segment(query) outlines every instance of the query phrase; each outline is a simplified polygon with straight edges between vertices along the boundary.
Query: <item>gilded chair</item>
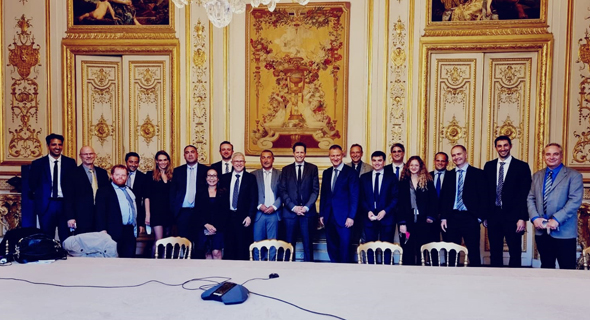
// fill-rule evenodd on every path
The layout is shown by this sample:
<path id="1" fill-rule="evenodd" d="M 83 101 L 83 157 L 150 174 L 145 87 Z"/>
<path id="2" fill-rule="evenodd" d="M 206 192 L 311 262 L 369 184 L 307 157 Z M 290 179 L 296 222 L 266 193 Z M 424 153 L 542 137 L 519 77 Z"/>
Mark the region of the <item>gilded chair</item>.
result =
<path id="1" fill-rule="evenodd" d="M 357 259 L 359 264 L 380 264 L 389 264 L 394 265 L 395 255 L 396 252 L 399 252 L 399 265 L 403 265 L 402 264 L 403 249 L 398 245 L 393 243 L 380 241 L 374 241 L 361 244 L 357 247 Z M 389 254 L 385 253 L 390 250 Z M 389 260 L 389 256 L 391 257 Z"/>
<path id="2" fill-rule="evenodd" d="M 190 259 L 191 255 L 192 247 L 192 243 L 188 239 L 181 237 L 169 237 L 167 238 L 161 239 L 156 242 L 155 258 L 158 259 L 160 258 L 160 246 L 163 246 L 164 250 L 161 258 L 166 259 Z M 168 253 L 168 247 L 172 247 L 169 255 Z"/>
<path id="3" fill-rule="evenodd" d="M 452 266 L 454 260 L 454 266 L 458 266 L 459 261 L 461 252 L 465 253 L 464 254 L 464 266 L 467 267 L 468 263 L 468 251 L 466 247 L 454 243 L 444 242 L 432 242 L 422 245 L 420 250 L 421 256 L 422 266 L 425 266 L 426 264 L 425 256 L 428 255 L 428 261 L 432 266 L 432 262 L 438 260 L 438 266 L 444 265 L 447 266 Z M 440 254 L 443 249 L 446 253 L 445 258 L 445 263 L 441 264 L 441 260 Z M 433 261 L 432 254 L 432 250 L 435 250 L 437 255 L 437 259 Z M 451 255 L 451 251 L 455 251 L 455 256 Z M 427 252 L 425 255 L 425 250 Z"/>
<path id="4" fill-rule="evenodd" d="M 289 243 L 281 240 L 273 239 L 268 239 L 252 243 L 249 248 L 250 254 L 250 261 L 293 261 L 294 255 L 294 250 L 293 246 Z"/>
<path id="5" fill-rule="evenodd" d="M 588 262 L 590 254 L 590 246 L 582 251 L 584 270 L 588 270 L 588 268 L 589 262 Z"/>

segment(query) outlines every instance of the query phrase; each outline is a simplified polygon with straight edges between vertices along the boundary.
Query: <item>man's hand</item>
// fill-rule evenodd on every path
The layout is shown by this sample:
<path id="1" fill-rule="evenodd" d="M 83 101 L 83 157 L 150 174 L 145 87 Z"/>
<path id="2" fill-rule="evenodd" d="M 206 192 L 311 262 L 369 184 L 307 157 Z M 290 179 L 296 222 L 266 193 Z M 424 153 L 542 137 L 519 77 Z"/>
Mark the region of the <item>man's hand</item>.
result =
<path id="1" fill-rule="evenodd" d="M 272 205 L 268 207 L 267 206 L 265 210 L 262 210 L 265 214 L 271 214 L 275 212 L 275 209 Z M 260 208 L 262 209 L 262 207 Z"/>
<path id="2" fill-rule="evenodd" d="M 547 228 L 543 226 L 543 222 L 547 220 L 543 219 L 544 218 L 538 218 L 533 221 L 533 223 L 534 227 L 538 230 L 546 229 Z"/>
<path id="3" fill-rule="evenodd" d="M 376 219 L 376 217 L 372 211 L 369 211 L 368 214 L 369 221 L 370 220 L 372 221 Z"/>
<path id="4" fill-rule="evenodd" d="M 516 226 L 516 233 L 519 233 L 524 231 L 526 227 L 526 223 L 525 221 L 521 219 L 522 220 L 518 220 Z"/>
<path id="5" fill-rule="evenodd" d="M 407 226 L 405 225 L 401 225 L 400 224 L 399 229 L 400 234 L 405 234 L 407 231 Z"/>
<path id="6" fill-rule="evenodd" d="M 243 223 L 244 227 L 248 227 L 251 223 L 251 220 L 249 216 L 247 216 L 243 221 Z"/>
<path id="7" fill-rule="evenodd" d="M 350 218 L 347 218 L 345 223 L 345 227 L 348 228 L 352 227 L 354 224 L 354 220 Z"/>
<path id="8" fill-rule="evenodd" d="M 446 219 L 442 219 L 441 222 L 441 228 L 443 232 L 446 232 L 447 226 L 447 221 Z"/>
<path id="9" fill-rule="evenodd" d="M 488 228 L 486 227 L 488 227 L 488 222 L 486 218 L 484 221 L 483 219 L 483 223 L 482 223 L 484 227 Z"/>
<path id="10" fill-rule="evenodd" d="M 386 214 L 385 210 L 381 210 L 378 214 L 376 220 L 381 221 L 384 217 Z"/>
<path id="11" fill-rule="evenodd" d="M 267 208 L 265 204 L 261 204 L 259 210 L 264 213 L 266 212 L 264 211 L 266 211 L 268 207 Z"/>
<path id="12" fill-rule="evenodd" d="M 428 223 L 432 223 L 435 221 L 429 218 L 427 218 L 426 221 Z"/>
<path id="13" fill-rule="evenodd" d="M 75 219 L 71 219 L 67 221 L 67 224 L 69 228 L 76 228 L 76 221 Z"/>
<path id="14" fill-rule="evenodd" d="M 323 217 L 319 217 L 319 221 L 321 226 L 326 226 L 324 224 Z"/>
<path id="15" fill-rule="evenodd" d="M 552 229 L 550 230 L 555 230 L 559 227 L 559 223 L 554 219 L 549 219 L 547 223 L 547 228 Z"/>
<path id="16" fill-rule="evenodd" d="M 139 226 L 139 232 L 140 234 L 144 234 L 145 232 L 145 227 L 141 226 Z"/>

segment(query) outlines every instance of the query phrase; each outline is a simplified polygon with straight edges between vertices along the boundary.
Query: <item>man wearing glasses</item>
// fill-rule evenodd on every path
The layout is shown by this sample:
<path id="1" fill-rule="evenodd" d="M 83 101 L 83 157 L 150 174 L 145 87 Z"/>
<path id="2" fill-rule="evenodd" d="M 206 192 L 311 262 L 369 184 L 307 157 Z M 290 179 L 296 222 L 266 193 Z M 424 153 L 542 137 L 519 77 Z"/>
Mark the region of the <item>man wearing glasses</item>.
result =
<path id="1" fill-rule="evenodd" d="M 392 160 L 393 160 L 392 164 L 385 166 L 384 169 L 385 174 L 389 174 L 393 173 L 396 177 L 399 182 L 400 176 L 404 166 L 405 148 L 403 144 L 399 143 L 394 143 L 390 149 Z"/>

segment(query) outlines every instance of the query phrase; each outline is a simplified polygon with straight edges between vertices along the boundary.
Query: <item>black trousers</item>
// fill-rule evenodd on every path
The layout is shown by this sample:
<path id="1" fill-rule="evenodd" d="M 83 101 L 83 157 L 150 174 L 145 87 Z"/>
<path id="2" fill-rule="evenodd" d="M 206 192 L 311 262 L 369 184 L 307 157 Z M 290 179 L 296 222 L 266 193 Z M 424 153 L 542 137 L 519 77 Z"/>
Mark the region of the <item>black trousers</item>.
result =
<path id="1" fill-rule="evenodd" d="M 488 238 L 490 246 L 490 251 L 491 267 L 501 267 L 504 265 L 503 260 L 503 252 L 504 240 L 505 238 L 509 249 L 509 253 L 510 257 L 509 264 L 510 267 L 521 267 L 522 243 L 522 236 L 524 232 L 516 232 L 516 221 L 501 219 L 504 215 L 503 208 L 495 206 L 494 209 L 494 219 L 488 219 Z"/>
<path id="2" fill-rule="evenodd" d="M 463 211 L 453 210 L 450 216 L 447 220 L 447 232 L 446 241 L 452 242 L 460 245 L 463 238 L 468 251 L 469 266 L 481 266 L 480 247 L 480 223 L 474 216 L 467 211 Z M 454 259 L 450 259 L 450 262 L 454 263 Z"/>
<path id="3" fill-rule="evenodd" d="M 556 259 L 559 264 L 560 269 L 575 269 L 576 265 L 576 238 L 568 239 L 559 239 L 551 237 L 549 234 L 545 233 L 539 236 L 535 236 L 536 241 L 541 260 L 541 268 L 556 268 Z"/>
<path id="4" fill-rule="evenodd" d="M 225 232 L 224 233 L 224 254 L 222 258 L 232 260 L 249 260 L 249 247 L 253 240 L 253 233 L 252 224 L 248 227 L 243 226 L 243 220 L 246 219 L 234 211 L 230 211 L 230 218 Z"/>
<path id="5" fill-rule="evenodd" d="M 123 228 L 120 239 L 117 242 L 117 251 L 120 258 L 134 258 L 136 249 L 136 239 L 134 233 L 134 225 L 123 225 Z"/>
<path id="6" fill-rule="evenodd" d="M 64 214 L 63 209 L 63 198 L 53 199 L 49 200 L 49 205 L 46 212 L 39 216 L 39 222 L 41 230 L 48 236 L 51 238 L 55 237 L 56 226 L 58 230 L 58 236 L 61 242 L 65 241 L 65 240 L 69 235 L 69 229 L 67 226 L 67 221 Z"/>

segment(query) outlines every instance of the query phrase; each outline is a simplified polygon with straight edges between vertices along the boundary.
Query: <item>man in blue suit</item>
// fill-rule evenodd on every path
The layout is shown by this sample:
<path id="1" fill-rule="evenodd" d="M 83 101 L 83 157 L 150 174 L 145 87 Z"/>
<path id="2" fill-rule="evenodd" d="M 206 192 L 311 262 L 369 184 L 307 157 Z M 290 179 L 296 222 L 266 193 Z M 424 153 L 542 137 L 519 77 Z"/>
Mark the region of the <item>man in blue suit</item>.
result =
<path id="1" fill-rule="evenodd" d="M 359 180 L 357 172 L 353 168 L 344 165 L 342 161 L 343 151 L 339 145 L 332 145 L 329 150 L 329 156 L 333 167 L 323 171 L 320 201 L 320 223 L 324 224 L 326 228 L 326 239 L 328 252 L 331 262 L 339 262 L 344 263 L 349 262 L 349 253 L 348 249 L 350 244 L 351 228 L 354 224 L 354 220 L 358 206 L 359 192 Z"/>
<path id="2" fill-rule="evenodd" d="M 32 162 L 29 178 L 30 192 L 29 196 L 34 202 L 34 215 L 39 217 L 39 223 L 41 228 L 49 237 L 54 238 L 57 226 L 59 239 L 63 241 L 68 235 L 67 225 L 63 211 L 64 207 L 63 201 L 64 197 L 63 191 L 66 180 L 65 178 L 68 173 L 76 168 L 76 160 L 62 155 L 64 137 L 60 135 L 52 133 L 46 137 L 46 141 L 49 152 L 49 154 Z"/>
<path id="3" fill-rule="evenodd" d="M 564 166 L 562 162 L 563 154 L 562 147 L 556 143 L 549 143 L 544 150 L 544 159 L 547 167 L 538 171 L 533 175 L 531 187 L 527 200 L 529 217 L 535 228 L 535 239 L 541 260 L 541 268 L 555 268 L 557 259 L 560 269 L 575 269 L 576 261 L 577 212 L 582 202 L 584 189 L 582 175 L 575 170 Z"/>

